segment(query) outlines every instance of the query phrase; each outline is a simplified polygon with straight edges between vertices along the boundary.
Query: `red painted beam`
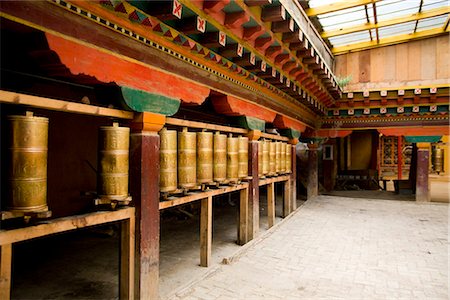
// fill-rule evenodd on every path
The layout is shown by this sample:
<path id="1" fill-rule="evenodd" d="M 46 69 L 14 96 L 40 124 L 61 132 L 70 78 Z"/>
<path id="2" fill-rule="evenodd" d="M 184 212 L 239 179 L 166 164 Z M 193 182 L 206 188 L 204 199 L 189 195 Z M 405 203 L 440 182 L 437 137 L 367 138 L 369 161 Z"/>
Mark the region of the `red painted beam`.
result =
<path id="1" fill-rule="evenodd" d="M 273 42 L 273 38 L 271 37 L 264 37 L 262 38 L 257 38 L 255 41 L 255 48 L 262 52 L 266 51 L 266 49 L 268 49 Z"/>
<path id="2" fill-rule="evenodd" d="M 320 129 L 316 131 L 315 131 L 311 137 L 315 137 L 332 138 L 336 138 L 341 137 L 339 138 L 345 137 L 351 134 L 352 132 L 352 130 L 345 130 L 327 129 Z"/>
<path id="3" fill-rule="evenodd" d="M 448 126 L 438 126 L 434 127 L 407 127 L 403 128 L 401 127 L 381 129 L 376 129 L 381 133 L 386 136 L 430 136 L 449 135 L 450 130 Z"/>
<path id="4" fill-rule="evenodd" d="M 273 122 L 274 126 L 280 129 L 294 129 L 301 132 L 304 132 L 306 128 L 305 124 L 297 120 L 295 120 L 285 116 L 277 114 L 274 121 Z"/>
<path id="5" fill-rule="evenodd" d="M 225 18 L 225 22 L 224 23 L 225 27 L 235 29 L 240 27 L 244 24 L 250 21 L 250 17 L 245 11 L 241 11 L 239 12 L 227 13 Z"/>
<path id="6" fill-rule="evenodd" d="M 260 36 L 265 33 L 265 28 L 259 25 L 256 25 L 258 26 L 244 28 L 243 39 L 243 40 L 248 41 L 255 41 Z"/>
<path id="7" fill-rule="evenodd" d="M 45 33 L 49 47 L 52 50 L 56 53 L 63 64 L 68 68 L 73 75 L 83 75 L 92 76 L 102 82 L 108 83 L 115 82 L 117 85 L 130 87 L 148 92 L 161 95 L 180 100 L 187 103 L 200 104 L 208 97 L 210 91 L 209 88 L 196 84 L 181 78 L 151 68 L 138 63 L 125 60 L 111 54 L 103 52 L 95 48 L 90 47 L 53 35 L 49 33 Z"/>

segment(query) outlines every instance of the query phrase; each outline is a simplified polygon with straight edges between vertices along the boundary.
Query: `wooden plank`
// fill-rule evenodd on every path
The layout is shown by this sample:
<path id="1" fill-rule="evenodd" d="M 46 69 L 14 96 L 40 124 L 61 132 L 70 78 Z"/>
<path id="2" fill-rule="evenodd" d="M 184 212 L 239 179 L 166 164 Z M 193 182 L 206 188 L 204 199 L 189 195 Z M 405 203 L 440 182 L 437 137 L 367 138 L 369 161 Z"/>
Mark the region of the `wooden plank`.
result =
<path id="1" fill-rule="evenodd" d="M 288 180 L 283 183 L 283 217 L 287 217 L 291 212 L 292 211 L 290 193 L 290 180 Z"/>
<path id="2" fill-rule="evenodd" d="M 347 70 L 346 74 L 352 78 L 349 84 L 351 84 L 358 83 L 359 79 L 359 56 L 360 52 L 356 52 L 348 54 L 347 61 Z"/>
<path id="3" fill-rule="evenodd" d="M 237 128 L 226 126 L 211 124 L 200 122 L 184 120 L 175 118 L 167 117 L 166 120 L 166 124 L 171 125 L 193 128 L 206 129 L 214 131 L 228 132 L 232 133 L 241 134 L 247 134 L 249 130 L 241 128 Z"/>
<path id="4" fill-rule="evenodd" d="M 370 80 L 370 65 L 371 67 L 370 60 L 371 56 L 370 55 L 370 51 L 361 51 L 359 57 L 359 82 L 363 83 L 371 81 Z"/>
<path id="5" fill-rule="evenodd" d="M 273 182 L 267 185 L 267 205 L 268 223 L 268 228 L 271 228 L 275 223 L 275 185 Z"/>
<path id="6" fill-rule="evenodd" d="M 286 141 L 290 140 L 286 137 L 282 136 L 273 134 L 265 133 L 261 133 L 261 137 L 274 140 Z"/>
<path id="7" fill-rule="evenodd" d="M 259 157 L 258 141 L 252 139 L 257 139 L 256 133 L 253 137 L 249 137 L 250 141 L 249 142 L 249 175 L 251 178 L 249 182 L 248 202 L 248 240 L 252 240 L 258 235 L 259 229 L 260 212 L 259 211 L 259 180 L 258 171 L 259 165 L 258 161 Z"/>
<path id="8" fill-rule="evenodd" d="M 408 77 L 408 44 L 404 43 L 406 44 L 400 44 L 395 46 L 396 48 L 396 63 L 395 67 L 396 71 L 396 75 L 395 77 L 396 81 L 405 81 Z"/>
<path id="9" fill-rule="evenodd" d="M 48 220 L 47 223 L 23 228 L 8 230 L 0 230 L 0 245 L 5 245 L 27 240 L 52 234 L 68 231 L 91 226 L 128 219 L 134 216 L 135 209 L 131 207 L 126 208 L 122 208 L 115 211 L 107 211 L 96 212 L 80 215 Z"/>
<path id="10" fill-rule="evenodd" d="M 240 190 L 240 204 L 239 211 L 238 232 L 238 243 L 239 245 L 243 245 L 247 243 L 248 241 L 248 223 L 249 205 L 248 188 Z"/>
<path id="11" fill-rule="evenodd" d="M 408 70 L 407 77 L 402 79 L 405 80 L 421 80 L 421 60 L 420 58 L 422 53 L 421 48 L 421 41 L 417 41 L 409 43 L 408 44 L 407 52 L 408 64 Z"/>
<path id="12" fill-rule="evenodd" d="M 204 267 L 208 267 L 211 262 L 211 256 L 212 234 L 212 196 L 208 196 L 208 197 L 201 200 L 200 226 L 200 266 Z"/>
<path id="13" fill-rule="evenodd" d="M 295 211 L 297 208 L 297 190 L 296 192 L 297 186 L 297 162 L 296 147 L 295 145 L 291 145 L 291 163 L 292 173 L 290 174 L 291 186 L 290 184 L 291 192 L 291 203 L 292 211 Z"/>
<path id="14" fill-rule="evenodd" d="M 385 48 L 377 48 L 372 50 L 368 51 L 370 54 L 370 62 L 369 66 L 370 70 L 369 72 L 370 78 L 370 82 L 379 82 L 383 81 L 384 71 L 385 73 L 385 68 L 390 68 L 393 66 L 387 65 L 386 65 L 384 61 L 385 57 Z"/>
<path id="15" fill-rule="evenodd" d="M 263 179 L 260 179 L 259 182 L 259 186 L 263 186 L 269 184 L 277 182 L 286 181 L 288 181 L 290 177 L 290 175 L 280 175 L 280 176 Z"/>
<path id="16" fill-rule="evenodd" d="M 385 82 L 390 82 L 395 80 L 396 68 L 396 52 L 397 46 L 387 46 L 389 47 L 385 47 L 384 57 L 384 61 L 383 62 L 387 67 L 384 68 L 384 73 L 383 77 Z"/>
<path id="17" fill-rule="evenodd" d="M 114 117 L 124 119 L 131 119 L 135 116 L 133 112 L 96 106 L 48 98 L 35 96 L 24 94 L 0 90 L 0 102 L 5 103 L 18 104 L 41 108 L 58 111 L 77 113 L 89 115 Z"/>
<path id="18" fill-rule="evenodd" d="M 347 59 L 348 55 L 346 54 L 344 55 L 340 55 L 335 57 L 335 61 L 336 69 L 335 74 L 340 77 L 344 77 L 348 76 L 347 69 Z"/>
<path id="19" fill-rule="evenodd" d="M 436 41 L 436 60 L 437 64 L 436 71 L 436 78 L 439 79 L 448 79 L 450 74 L 450 49 L 449 45 L 450 41 L 450 37 L 448 35 L 446 36 L 442 36 L 437 38 Z"/>
<path id="20" fill-rule="evenodd" d="M 206 192 L 192 193 L 188 193 L 188 195 L 183 197 L 172 199 L 165 201 L 159 202 L 159 208 L 160 210 L 180 205 L 199 200 L 210 196 L 214 196 L 240 190 L 243 189 L 248 188 L 248 183 L 244 183 L 236 185 L 208 191 Z"/>
<path id="21" fill-rule="evenodd" d="M 2 244 L 0 247 L 0 299 L 9 300 L 11 291 L 11 277 L 12 255 L 12 244 Z"/>
<path id="22" fill-rule="evenodd" d="M 436 39 L 428 39 L 420 41 L 421 45 L 421 80 L 431 80 L 436 79 L 436 70 L 437 66 L 436 65 Z"/>
<path id="23" fill-rule="evenodd" d="M 119 299 L 134 299 L 134 283 L 135 245 L 135 217 L 133 216 L 129 219 L 121 222 L 121 240 L 120 257 L 119 292 Z"/>

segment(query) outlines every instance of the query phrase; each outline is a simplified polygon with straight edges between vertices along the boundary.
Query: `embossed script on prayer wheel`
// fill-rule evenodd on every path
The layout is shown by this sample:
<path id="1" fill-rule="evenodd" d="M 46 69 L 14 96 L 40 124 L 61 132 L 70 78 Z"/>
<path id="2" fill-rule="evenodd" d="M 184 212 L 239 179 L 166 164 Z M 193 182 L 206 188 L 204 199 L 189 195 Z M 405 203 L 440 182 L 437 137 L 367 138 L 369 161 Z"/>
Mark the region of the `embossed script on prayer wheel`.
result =
<path id="1" fill-rule="evenodd" d="M 276 173 L 276 161 L 275 163 L 276 157 L 276 143 L 274 142 L 269 142 L 269 175 L 275 175 Z"/>
<path id="2" fill-rule="evenodd" d="M 129 141 L 130 129 L 127 127 L 119 127 L 118 123 L 114 123 L 113 126 L 104 126 L 99 128 L 99 142 L 98 171 L 98 194 L 100 198 L 105 198 L 115 200 L 122 200 L 128 197 L 129 146 Z"/>
<path id="3" fill-rule="evenodd" d="M 444 150 L 436 147 L 433 151 L 432 154 L 432 159 L 433 163 L 434 171 L 438 173 L 443 172 L 443 166 Z"/>
<path id="4" fill-rule="evenodd" d="M 219 183 L 225 181 L 227 176 L 227 136 L 224 134 L 220 134 L 220 132 L 216 132 L 214 135 L 214 146 L 213 157 L 214 161 L 213 172 L 214 181 Z"/>
<path id="5" fill-rule="evenodd" d="M 168 130 L 164 128 L 159 132 L 160 138 L 160 192 L 171 192 L 177 189 L 177 130 Z"/>
<path id="6" fill-rule="evenodd" d="M 284 143 L 280 143 L 280 173 L 286 173 L 286 144 Z"/>
<path id="7" fill-rule="evenodd" d="M 270 142 L 266 140 L 262 141 L 262 174 L 264 175 L 268 175 L 270 166 L 269 163 L 269 152 Z"/>
<path id="8" fill-rule="evenodd" d="M 239 136 L 238 139 L 239 146 L 238 155 L 238 175 L 239 179 L 242 179 L 248 177 L 248 138 Z"/>
<path id="9" fill-rule="evenodd" d="M 277 174 L 281 172 L 281 142 L 275 142 L 276 146 L 276 152 L 275 163 L 275 167 L 276 171 L 275 171 Z"/>
<path id="10" fill-rule="evenodd" d="M 198 132 L 197 135 L 197 183 L 201 184 L 204 183 L 209 183 L 213 182 L 213 134 L 210 132 Z"/>
<path id="11" fill-rule="evenodd" d="M 261 177 L 263 176 L 263 143 L 262 141 L 258 141 L 258 176 Z"/>
<path id="12" fill-rule="evenodd" d="M 238 142 L 238 138 L 233 138 L 231 133 L 227 139 L 227 178 L 229 181 L 234 183 L 238 181 L 238 146 L 239 148 Z"/>
<path id="13" fill-rule="evenodd" d="M 196 132 L 188 132 L 187 128 L 183 128 L 183 131 L 178 133 L 178 183 L 179 187 L 184 188 L 191 188 L 196 186 L 196 147 L 197 149 L 196 140 Z"/>
<path id="14" fill-rule="evenodd" d="M 7 119 L 10 126 L 10 135 L 9 146 L 10 164 L 8 178 L 8 196 L 7 209 L 11 211 L 28 212 L 41 211 L 48 210 L 47 203 L 47 164 L 48 142 L 48 119 L 43 117 L 34 117 L 32 112 L 27 112 L 25 116 L 8 116 Z"/>
<path id="15" fill-rule="evenodd" d="M 286 171 L 287 173 L 291 173 L 292 171 L 292 160 L 291 162 L 292 156 L 292 148 L 291 144 L 286 144 Z"/>

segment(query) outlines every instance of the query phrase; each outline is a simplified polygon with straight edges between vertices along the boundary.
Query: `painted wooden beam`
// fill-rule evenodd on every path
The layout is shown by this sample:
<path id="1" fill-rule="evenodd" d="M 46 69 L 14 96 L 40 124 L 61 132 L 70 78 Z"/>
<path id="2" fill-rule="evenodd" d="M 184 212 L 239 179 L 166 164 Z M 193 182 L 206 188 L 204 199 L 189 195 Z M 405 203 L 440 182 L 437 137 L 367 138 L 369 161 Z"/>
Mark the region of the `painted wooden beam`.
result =
<path id="1" fill-rule="evenodd" d="M 244 116 L 239 116 L 238 118 L 237 116 L 237 121 L 240 126 L 246 129 L 253 131 L 259 131 L 264 132 L 265 130 L 265 121 L 254 117 Z"/>
<path id="2" fill-rule="evenodd" d="M 352 132 L 352 130 L 348 130 L 330 129 L 318 129 L 320 130 L 316 130 L 313 135 L 314 137 L 325 138 L 340 138 L 345 137 L 351 134 Z"/>
<path id="3" fill-rule="evenodd" d="M 276 22 L 272 22 L 271 28 L 272 32 L 277 33 L 284 33 L 293 32 L 294 30 L 294 20 L 292 19 L 288 19 L 290 20 L 285 20 Z"/>
<path id="4" fill-rule="evenodd" d="M 140 90 L 135 89 L 128 87 L 123 86 L 120 87 L 124 103 L 128 108 L 136 112 L 150 112 L 159 114 L 167 116 L 171 116 L 175 114 L 178 110 L 180 106 L 181 101 L 177 99 L 170 98 L 159 94 L 150 93 Z"/>
<path id="5" fill-rule="evenodd" d="M 172 99 L 189 103 L 202 104 L 209 94 L 209 88 L 193 83 L 179 77 L 173 76 L 141 64 L 130 62 L 99 50 L 49 33 L 46 33 L 46 38 L 50 49 L 56 53 L 63 64 L 70 70 L 73 75 L 87 75 L 95 77 L 99 81 L 107 83 L 115 82 L 117 85 L 143 91 L 155 95 L 160 95 Z"/>
<path id="6" fill-rule="evenodd" d="M 279 114 L 277 114 L 274 121 L 273 122 L 274 126 L 281 129 L 294 129 L 300 132 L 304 132 L 306 128 L 305 124 L 301 122 Z"/>
<path id="7" fill-rule="evenodd" d="M 248 6 L 252 7 L 253 6 L 260 6 L 267 5 L 272 3 L 272 0 L 245 0 L 245 4 Z"/>
<path id="8" fill-rule="evenodd" d="M 443 136 L 405 136 L 405 141 L 408 143 L 436 143 L 440 141 L 442 137 Z"/>
<path id="9" fill-rule="evenodd" d="M 219 113 L 230 116 L 247 116 L 256 118 L 271 123 L 275 119 L 276 113 L 267 109 L 267 108 L 251 103 L 245 101 L 234 97 L 221 94 L 213 93 L 210 97 L 215 110 Z"/>
<path id="10" fill-rule="evenodd" d="M 277 5 L 277 6 L 264 7 L 262 10 L 261 16 L 261 20 L 264 22 L 269 22 L 282 21 L 286 19 L 286 12 L 285 8 L 281 5 Z"/>
<path id="11" fill-rule="evenodd" d="M 400 127 L 388 128 L 384 128 L 376 129 L 385 136 L 435 136 L 450 135 L 450 128 L 447 126 L 437 126 L 433 127 Z"/>
<path id="12" fill-rule="evenodd" d="M 359 6 L 366 5 L 380 1 L 381 0 L 341 0 L 339 1 L 335 1 L 325 5 L 312 8 L 306 9 L 306 14 L 310 17 L 325 14 L 342 10 Z"/>

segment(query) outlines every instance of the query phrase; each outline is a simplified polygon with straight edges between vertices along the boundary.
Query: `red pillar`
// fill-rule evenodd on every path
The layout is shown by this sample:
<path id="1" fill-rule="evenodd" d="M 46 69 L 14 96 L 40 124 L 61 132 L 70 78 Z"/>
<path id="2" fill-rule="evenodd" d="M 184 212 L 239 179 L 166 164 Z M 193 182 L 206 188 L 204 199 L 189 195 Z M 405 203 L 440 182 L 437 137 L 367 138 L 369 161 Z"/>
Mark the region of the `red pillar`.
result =
<path id="1" fill-rule="evenodd" d="M 159 295 L 158 287 L 159 285 L 159 243 L 160 225 L 159 202 L 159 152 L 160 140 L 158 132 L 163 126 L 165 121 L 165 116 L 149 113 L 142 113 L 136 117 L 131 125 L 132 131 L 130 142 L 130 188 L 132 197 L 136 207 L 136 248 L 135 299 L 158 299 Z"/>
<path id="2" fill-rule="evenodd" d="M 318 145 L 319 144 L 316 143 L 312 144 L 308 144 L 308 172 L 307 195 L 307 199 L 309 199 L 313 198 L 318 195 Z"/>
<path id="3" fill-rule="evenodd" d="M 417 143 L 417 161 L 416 184 L 416 201 L 428 202 L 432 199 L 430 199 L 429 178 L 428 179 L 429 172 L 429 143 Z"/>
<path id="4" fill-rule="evenodd" d="M 258 235 L 259 229 L 259 180 L 258 171 L 259 173 L 258 164 L 258 140 L 261 135 L 260 131 L 255 130 L 248 133 L 249 142 L 249 174 L 250 178 L 249 185 L 249 191 L 248 195 L 249 199 L 248 216 L 248 239 L 249 241 L 253 239 Z"/>
<path id="5" fill-rule="evenodd" d="M 402 140 L 402 136 L 398 136 L 397 147 L 397 158 L 398 176 L 398 180 L 401 180 L 402 178 L 402 167 L 403 163 L 402 148 L 403 145 Z"/>

